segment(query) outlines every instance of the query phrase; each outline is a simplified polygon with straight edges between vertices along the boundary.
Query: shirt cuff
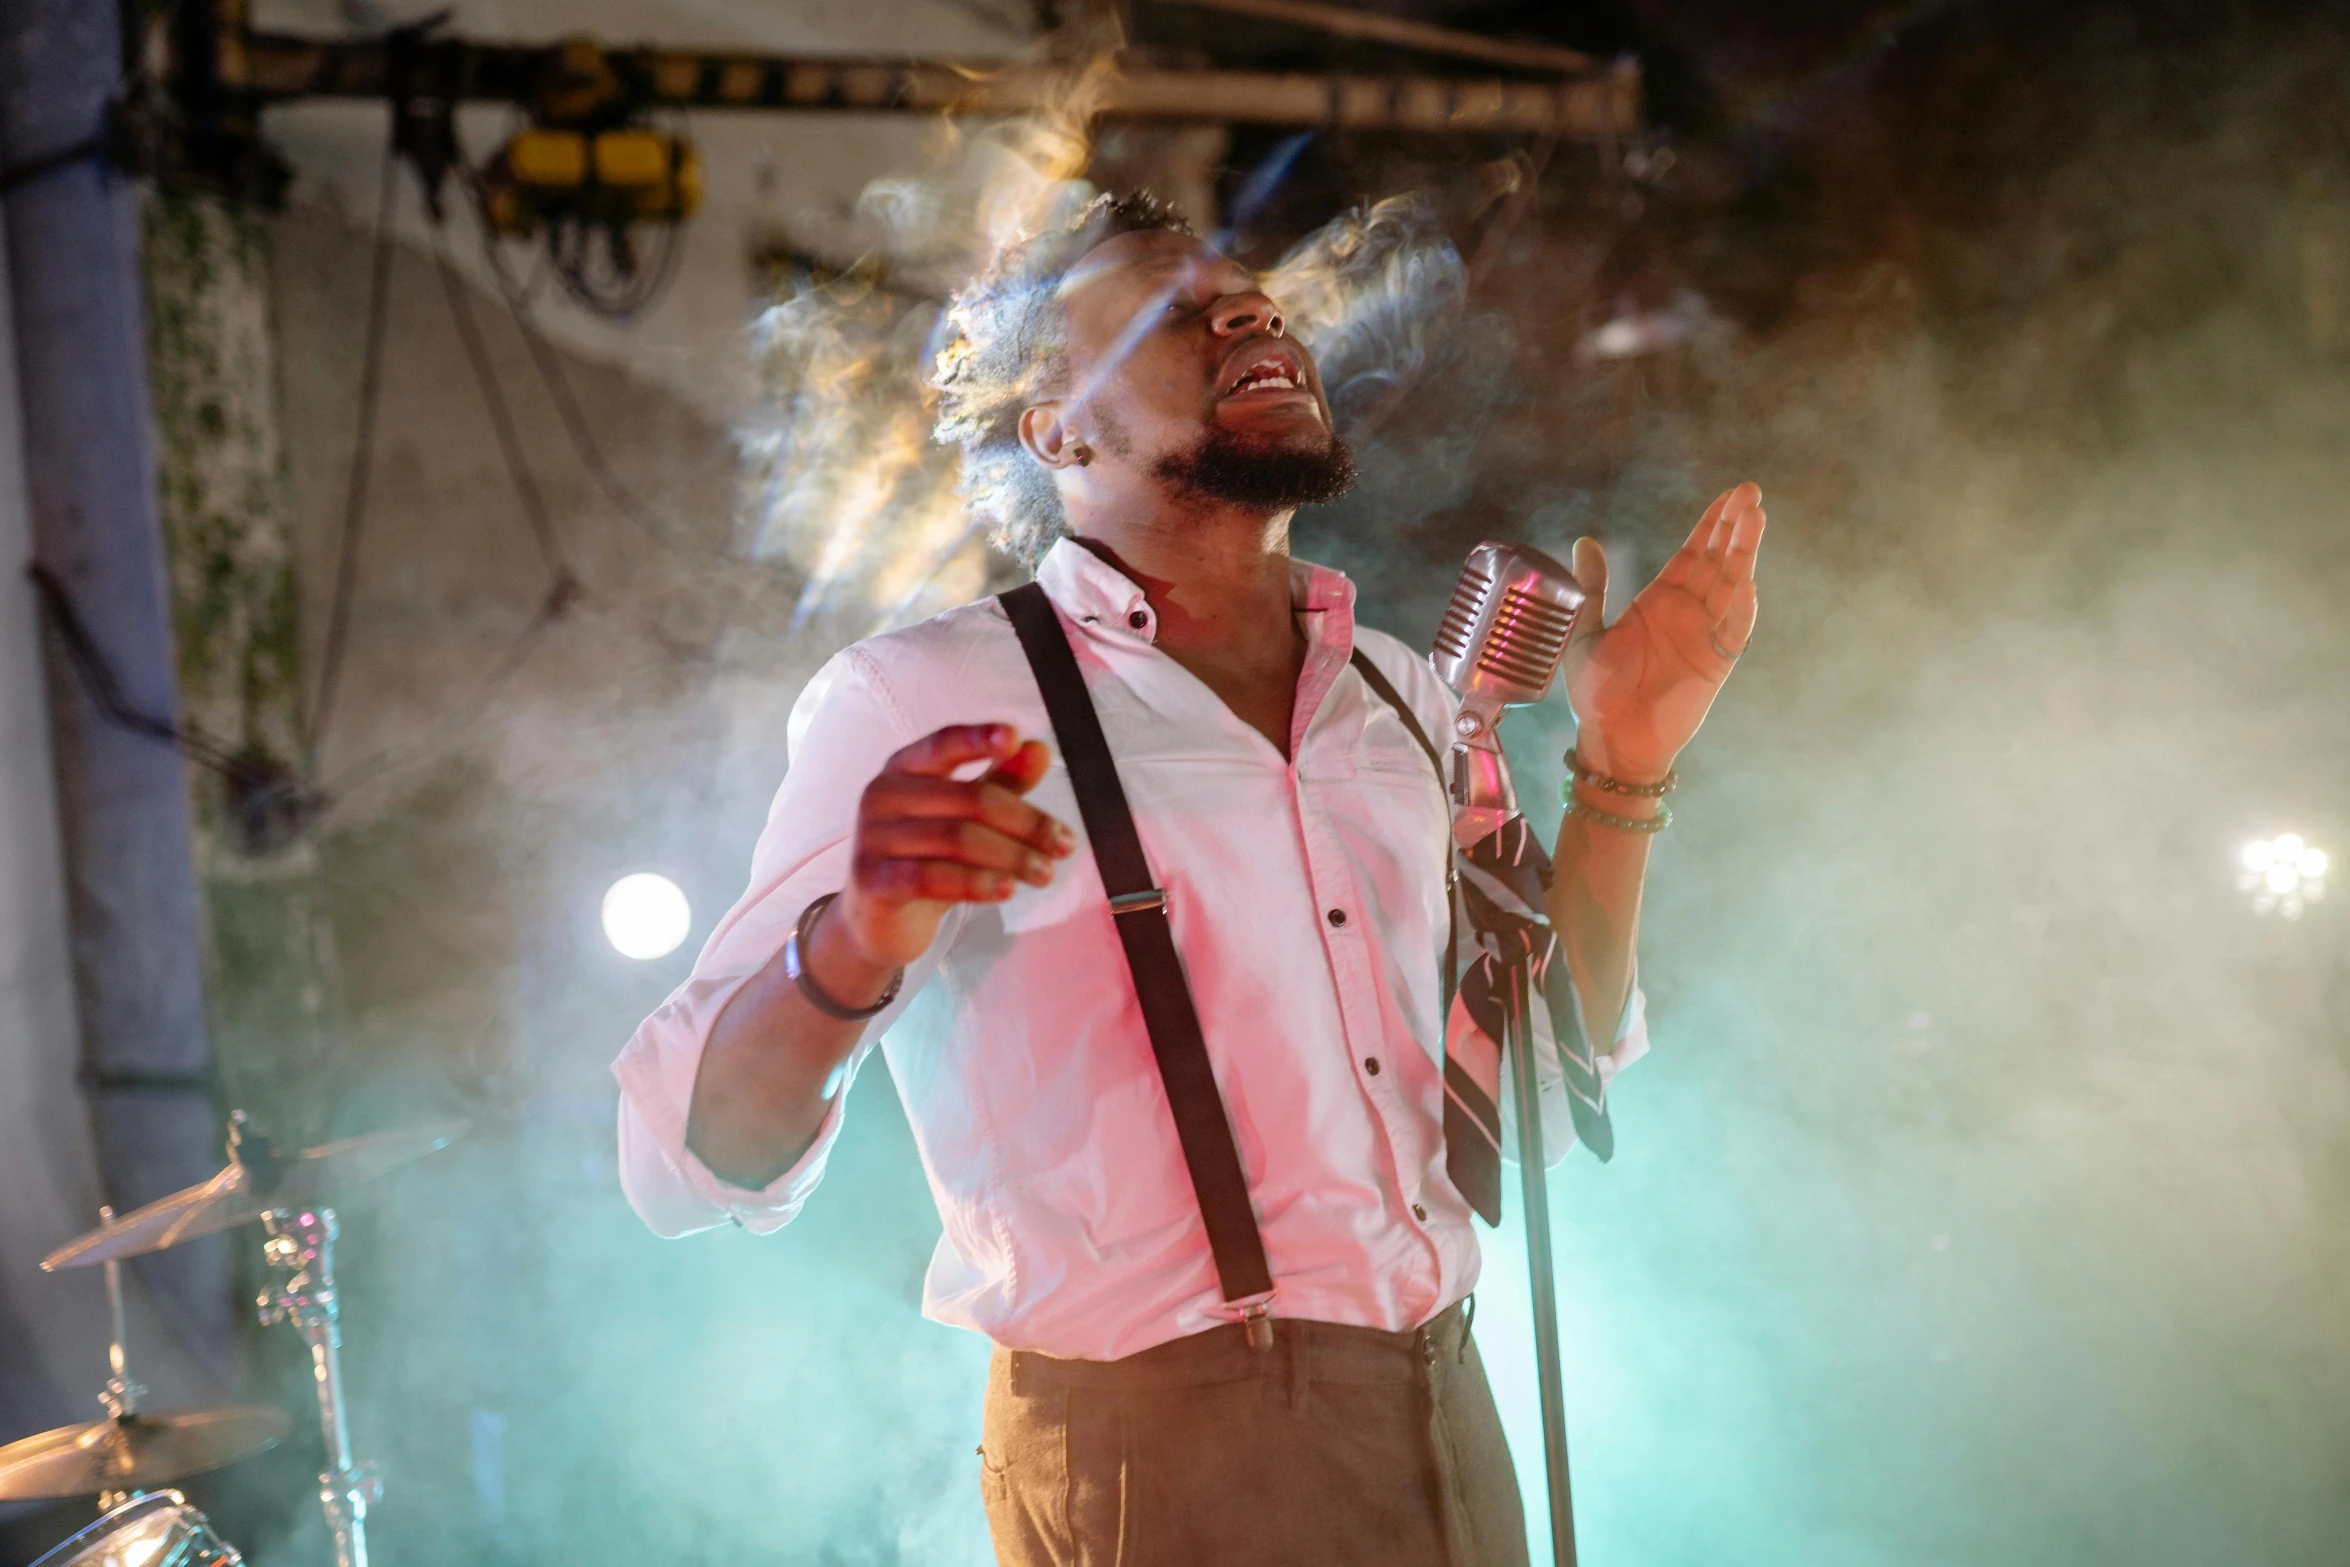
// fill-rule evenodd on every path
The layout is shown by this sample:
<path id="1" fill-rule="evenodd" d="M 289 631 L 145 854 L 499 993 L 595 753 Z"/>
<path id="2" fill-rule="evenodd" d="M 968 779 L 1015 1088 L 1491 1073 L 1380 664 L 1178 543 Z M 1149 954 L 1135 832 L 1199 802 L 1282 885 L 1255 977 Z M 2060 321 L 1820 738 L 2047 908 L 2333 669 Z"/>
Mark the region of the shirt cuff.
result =
<path id="1" fill-rule="evenodd" d="M 1645 996 L 1639 985 L 1636 967 L 1610 1050 L 1596 1054 L 1595 1063 L 1603 1090 L 1615 1074 L 1647 1053 L 1650 1042 L 1646 1015 Z"/>
<path id="2" fill-rule="evenodd" d="M 850 1081 L 871 1040 L 862 1041 L 841 1072 L 823 1118 L 808 1147 L 790 1167 L 766 1185 L 755 1189 L 734 1185 L 713 1172 L 685 1143 L 693 1070 L 698 1070 L 701 1039 L 680 1042 L 661 1038 L 666 1008 L 645 1023 L 612 1067 L 621 1089 L 619 1166 L 629 1200 L 655 1233 L 671 1239 L 730 1222 L 756 1233 L 770 1233 L 793 1220 L 821 1180 L 829 1154 L 841 1131 Z M 664 1057 L 684 1057 L 684 1096 L 677 1091 L 676 1072 L 665 1069 Z"/>

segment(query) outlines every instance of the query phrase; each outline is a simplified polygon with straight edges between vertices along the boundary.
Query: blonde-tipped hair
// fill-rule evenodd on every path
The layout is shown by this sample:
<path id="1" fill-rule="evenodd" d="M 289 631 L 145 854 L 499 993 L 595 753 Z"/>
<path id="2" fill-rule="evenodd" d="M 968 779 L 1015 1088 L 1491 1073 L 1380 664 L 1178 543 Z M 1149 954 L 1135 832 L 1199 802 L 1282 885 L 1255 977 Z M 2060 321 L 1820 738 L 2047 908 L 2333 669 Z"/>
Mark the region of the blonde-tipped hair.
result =
<path id="1" fill-rule="evenodd" d="M 1057 293 L 1066 274 L 1092 248 L 1123 233 L 1159 230 L 1193 234 L 1185 220 L 1145 191 L 1122 196 L 1100 195 L 1067 221 L 1024 236 L 1001 248 L 988 267 L 955 294 L 946 310 L 947 341 L 934 366 L 933 383 L 939 398 L 933 438 L 962 449 L 962 493 L 975 518 L 987 523 L 996 546 L 1032 566 L 1068 528 L 1050 473 L 1024 447 L 1017 428 L 1023 411 L 1057 393 L 1065 367 L 1066 333 Z"/>

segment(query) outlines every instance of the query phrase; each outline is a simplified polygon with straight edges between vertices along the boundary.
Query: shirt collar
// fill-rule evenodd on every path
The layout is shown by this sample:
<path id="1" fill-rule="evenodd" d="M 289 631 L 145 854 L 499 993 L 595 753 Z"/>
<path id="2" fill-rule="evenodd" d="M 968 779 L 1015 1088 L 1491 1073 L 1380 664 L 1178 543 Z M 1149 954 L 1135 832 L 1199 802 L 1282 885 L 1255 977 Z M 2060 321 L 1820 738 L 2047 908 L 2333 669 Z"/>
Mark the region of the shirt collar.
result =
<path id="1" fill-rule="evenodd" d="M 1056 606 L 1075 621 L 1147 643 L 1155 641 L 1156 617 L 1141 588 L 1105 559 L 1068 537 L 1057 540 L 1037 567 L 1036 579 Z M 1299 611 L 1326 619 L 1306 622 L 1307 634 L 1316 641 L 1331 640 L 1350 648 L 1356 587 L 1344 572 L 1295 558 L 1291 563 L 1292 603 Z"/>

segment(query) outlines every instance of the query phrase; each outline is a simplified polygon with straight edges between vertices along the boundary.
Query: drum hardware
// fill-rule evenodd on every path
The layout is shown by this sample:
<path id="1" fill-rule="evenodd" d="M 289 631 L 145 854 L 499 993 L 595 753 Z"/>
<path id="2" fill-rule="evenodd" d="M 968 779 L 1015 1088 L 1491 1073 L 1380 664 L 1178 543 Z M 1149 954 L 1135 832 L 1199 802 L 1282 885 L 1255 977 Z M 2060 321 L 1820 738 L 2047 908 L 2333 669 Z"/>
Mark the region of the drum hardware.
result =
<path id="1" fill-rule="evenodd" d="M 110 1317 L 109 1378 L 98 1398 L 117 1421 L 136 1415 L 137 1401 L 148 1391 L 129 1377 L 127 1366 L 126 1333 L 119 1261 L 109 1260 L 103 1270 Z M 114 1214 L 110 1205 L 100 1205 L 99 1212 L 102 1227 L 113 1222 Z"/>
<path id="2" fill-rule="evenodd" d="M 39 1558 L 32 1567 L 241 1567 L 242 1555 L 213 1532 L 206 1517 L 177 1491 L 166 1490 L 139 1495 L 111 1509 Z"/>
<path id="3" fill-rule="evenodd" d="M 130 1374 L 118 1262 L 104 1265 L 112 1333 L 109 1349 L 110 1375 L 98 1397 L 109 1419 L 48 1431 L 0 1447 L 0 1500 L 27 1500 L 98 1494 L 101 1512 L 113 1512 L 148 1489 L 228 1464 L 271 1448 L 287 1434 L 291 1421 L 282 1409 L 249 1407 L 148 1414 L 138 1407 L 146 1391 Z M 100 1208 L 101 1220 L 112 1222 L 112 1209 Z"/>
<path id="4" fill-rule="evenodd" d="M 111 1503 L 156 1486 L 224 1466 L 270 1448 L 284 1437 L 292 1424 L 284 1411 L 272 1408 L 244 1407 L 128 1416 L 44 1432 L 0 1447 L 0 1500 L 28 1500 L 93 1495 Z"/>
<path id="5" fill-rule="evenodd" d="M 291 1323 L 310 1349 L 328 1469 L 319 1476 L 321 1504 L 335 1544 L 337 1567 L 366 1567 L 365 1517 L 382 1493 L 373 1465 L 353 1462 L 341 1379 L 339 1309 L 333 1274 L 333 1249 L 340 1225 L 326 1198 L 447 1146 L 470 1127 L 465 1121 L 447 1121 L 328 1143 L 282 1159 L 243 1110 L 231 1113 L 227 1168 L 210 1178 L 117 1219 L 102 1209 L 103 1224 L 42 1259 L 44 1271 L 104 1263 L 116 1312 L 115 1377 L 109 1381 L 106 1402 L 134 1410 L 141 1390 L 130 1380 L 121 1357 L 118 1261 L 259 1220 L 267 1235 L 262 1255 L 277 1279 L 256 1299 L 262 1324 Z M 242 1558 L 212 1536 L 201 1515 L 181 1502 L 212 1553 L 137 1559 L 137 1567 L 231 1567 Z M 46 1556 L 38 1567 L 130 1567 L 132 1557 L 111 1558 L 95 1547 L 112 1544 L 92 1527 L 58 1549 L 83 1541 L 83 1555 Z M 264 1447 L 283 1435 L 288 1422 L 282 1411 L 225 1411 L 168 1420 L 202 1420 L 242 1414 L 266 1415 L 278 1423 Z M 135 1489 L 140 1482 L 124 1470 L 125 1482 L 40 1495 Z M 230 1461 L 241 1452 L 167 1475 L 139 1469 L 148 1483 Z M 23 1443 L 0 1450 L 0 1497 L 7 1496 L 8 1455 Z M 27 1443 L 71 1435 L 53 1432 Z"/>
<path id="6" fill-rule="evenodd" d="M 149 1204 L 80 1237 L 44 1257 L 40 1266 L 48 1271 L 140 1255 L 261 1219 L 271 1212 L 315 1208 L 336 1195 L 446 1146 L 469 1129 L 465 1121 L 447 1121 L 367 1135 L 314 1147 L 280 1159 L 244 1112 L 232 1112 L 227 1167 L 210 1179 Z"/>
<path id="7" fill-rule="evenodd" d="M 281 1277 L 257 1298 L 262 1324 L 292 1323 L 310 1349 L 328 1469 L 319 1476 L 321 1503 L 334 1541 L 338 1567 L 366 1567 L 365 1517 L 370 1506 L 381 1499 L 381 1487 L 373 1464 L 353 1464 L 343 1400 L 340 1366 L 339 1306 L 332 1274 L 332 1249 L 340 1227 L 331 1207 L 275 1211 L 264 1214 L 266 1262 Z"/>

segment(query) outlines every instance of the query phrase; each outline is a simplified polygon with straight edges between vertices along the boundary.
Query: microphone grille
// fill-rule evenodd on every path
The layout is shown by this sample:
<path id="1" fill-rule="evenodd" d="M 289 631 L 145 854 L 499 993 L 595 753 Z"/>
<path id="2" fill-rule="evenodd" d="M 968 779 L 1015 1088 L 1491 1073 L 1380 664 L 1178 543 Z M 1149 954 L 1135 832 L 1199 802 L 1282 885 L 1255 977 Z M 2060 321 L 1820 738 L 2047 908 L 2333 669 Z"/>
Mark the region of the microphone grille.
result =
<path id="1" fill-rule="evenodd" d="M 1493 720 L 1503 707 L 1540 701 L 1548 690 L 1564 654 L 1584 596 L 1568 568 L 1531 547 L 1487 541 L 1472 551 L 1434 637 L 1430 660 L 1435 673 L 1464 698 L 1464 735 Z"/>
<path id="2" fill-rule="evenodd" d="M 1561 659 L 1576 618 L 1576 612 L 1513 583 L 1504 593 L 1478 666 L 1484 673 L 1538 691 L 1546 690 Z"/>
<path id="3" fill-rule="evenodd" d="M 1466 659 L 1472 648 L 1474 634 L 1483 604 L 1492 587 L 1493 578 L 1472 564 L 1463 572 L 1433 640 L 1438 654 L 1453 660 Z"/>

